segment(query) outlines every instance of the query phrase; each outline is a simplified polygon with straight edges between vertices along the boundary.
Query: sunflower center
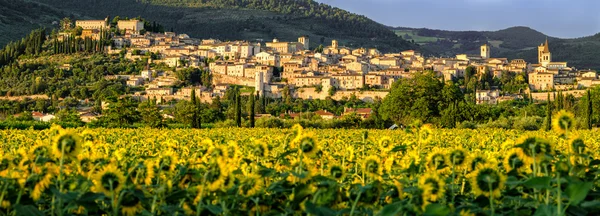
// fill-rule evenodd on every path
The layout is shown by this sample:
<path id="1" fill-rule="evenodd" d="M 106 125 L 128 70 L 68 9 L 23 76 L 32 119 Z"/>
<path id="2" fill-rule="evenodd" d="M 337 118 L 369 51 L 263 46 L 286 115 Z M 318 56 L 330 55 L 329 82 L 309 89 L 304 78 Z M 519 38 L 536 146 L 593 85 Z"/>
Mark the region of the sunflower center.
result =
<path id="1" fill-rule="evenodd" d="M 304 141 L 301 146 L 302 150 L 304 153 L 308 153 L 312 151 L 314 148 L 314 144 L 313 146 L 312 142 L 308 141 Z"/>
<path id="2" fill-rule="evenodd" d="M 126 194 L 125 192 L 122 198 L 121 205 L 124 207 L 133 207 L 140 203 L 140 199 L 137 197 L 131 192 L 127 192 Z"/>
<path id="3" fill-rule="evenodd" d="M 337 179 L 341 178 L 343 174 L 343 173 L 340 167 L 334 166 L 336 167 L 332 167 L 330 171 L 331 176 L 332 176 Z"/>
<path id="4" fill-rule="evenodd" d="M 509 165 L 510 165 L 512 169 L 517 169 L 523 166 L 524 165 L 523 161 L 519 158 L 517 154 L 512 154 L 509 158 Z"/>
<path id="5" fill-rule="evenodd" d="M 207 171 L 206 177 L 207 181 L 212 182 L 214 182 L 218 180 L 221 174 L 220 168 L 216 165 L 212 165 L 214 166 L 212 167 L 208 170 Z"/>
<path id="6" fill-rule="evenodd" d="M 444 166 L 444 160 L 445 160 L 443 155 L 441 154 L 437 154 L 432 157 L 431 163 L 430 165 L 437 170 L 438 169 L 442 169 Z"/>
<path id="7" fill-rule="evenodd" d="M 366 166 L 367 172 L 372 173 L 378 173 L 379 166 L 377 162 L 373 160 L 368 160 Z"/>
<path id="8" fill-rule="evenodd" d="M 425 184 L 429 184 L 427 185 L 431 186 L 431 194 L 437 194 L 440 189 L 439 187 L 439 183 L 436 179 L 428 178 L 427 180 L 426 178 Z"/>
<path id="9" fill-rule="evenodd" d="M 102 187 L 106 190 L 114 190 L 114 189 L 119 187 L 120 183 L 116 174 L 112 173 L 105 173 L 101 178 Z M 112 183 L 112 187 L 111 189 L 111 185 Z"/>
<path id="10" fill-rule="evenodd" d="M 500 181 L 500 177 L 496 171 L 492 169 L 486 168 L 482 170 L 481 170 L 476 177 L 477 179 L 477 186 L 484 192 L 488 192 L 493 191 L 499 188 Z"/>
<path id="11" fill-rule="evenodd" d="M 462 165 L 465 160 L 465 153 L 462 151 L 457 151 L 459 150 L 455 151 L 454 151 L 450 154 L 451 158 L 453 164 L 457 166 Z"/>
<path id="12" fill-rule="evenodd" d="M 69 154 L 74 152 L 76 148 L 76 142 L 74 138 L 70 135 L 65 135 L 61 137 L 60 136 L 58 143 L 60 145 L 59 148 L 63 148 L 64 153 Z"/>
<path id="13" fill-rule="evenodd" d="M 0 171 L 3 171 L 8 169 L 10 165 L 10 161 L 8 159 L 4 158 L 0 161 Z"/>
<path id="14" fill-rule="evenodd" d="M 571 128 L 572 123 L 572 119 L 568 116 L 561 116 L 559 120 L 559 125 L 560 129 L 565 130 Z"/>

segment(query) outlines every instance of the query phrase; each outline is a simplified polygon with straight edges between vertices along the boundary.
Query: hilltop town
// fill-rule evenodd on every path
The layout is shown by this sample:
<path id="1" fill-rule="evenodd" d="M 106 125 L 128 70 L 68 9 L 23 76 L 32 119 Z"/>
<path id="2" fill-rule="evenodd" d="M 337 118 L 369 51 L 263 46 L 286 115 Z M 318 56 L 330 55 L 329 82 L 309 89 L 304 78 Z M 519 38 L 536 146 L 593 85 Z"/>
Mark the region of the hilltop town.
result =
<path id="1" fill-rule="evenodd" d="M 180 89 L 169 88 L 179 80 L 169 71 L 162 71 L 149 67 L 138 75 L 113 77 L 127 80 L 127 86 L 145 86 L 145 95 L 166 98 L 183 98 L 189 96 L 191 88 L 198 88 L 197 94 L 204 100 L 223 94 L 229 85 L 239 85 L 253 88 L 262 95 L 265 94 L 271 97 L 281 97 L 283 88 L 288 85 L 293 91 L 295 97 L 309 99 L 355 95 L 363 100 L 371 100 L 376 97 L 384 98 L 394 82 L 400 79 L 410 78 L 414 72 L 432 70 L 445 81 L 463 78 L 469 67 L 474 68 L 479 75 L 485 74 L 499 79 L 507 73 L 515 73 L 528 80 L 528 88 L 523 89 L 518 93 L 559 90 L 575 90 L 600 84 L 596 71 L 582 70 L 567 66 L 567 62 L 554 62 L 547 40 L 538 47 L 539 55 L 539 62 L 526 62 L 522 59 L 511 59 L 494 57 L 489 44 L 482 44 L 480 55 L 459 54 L 452 58 L 426 57 L 417 51 L 408 50 L 397 53 L 384 53 L 372 48 L 353 48 L 342 46 L 339 41 L 333 40 L 330 46 L 311 47 L 310 38 L 301 35 L 295 42 L 280 41 L 276 38 L 269 42 L 229 41 L 221 41 L 217 39 L 201 39 L 191 38 L 185 34 L 177 34 L 173 32 L 157 33 L 145 31 L 143 21 L 135 20 L 120 20 L 116 27 L 124 34 L 112 36 L 112 45 L 107 50 L 108 54 L 116 54 L 126 52 L 125 58 L 132 60 L 146 59 L 149 64 L 158 65 L 163 64 L 176 70 L 189 67 L 205 68 L 213 75 L 212 86 L 192 86 Z M 74 25 L 83 29 L 81 37 L 99 38 L 101 30 L 110 28 L 108 20 L 77 20 Z M 496 103 L 500 100 L 508 100 L 521 97 L 517 94 L 502 95 L 499 90 L 489 86 L 486 91 L 478 91 L 477 98 L 478 103 Z M 157 55 L 156 60 L 147 58 L 149 53 Z"/>

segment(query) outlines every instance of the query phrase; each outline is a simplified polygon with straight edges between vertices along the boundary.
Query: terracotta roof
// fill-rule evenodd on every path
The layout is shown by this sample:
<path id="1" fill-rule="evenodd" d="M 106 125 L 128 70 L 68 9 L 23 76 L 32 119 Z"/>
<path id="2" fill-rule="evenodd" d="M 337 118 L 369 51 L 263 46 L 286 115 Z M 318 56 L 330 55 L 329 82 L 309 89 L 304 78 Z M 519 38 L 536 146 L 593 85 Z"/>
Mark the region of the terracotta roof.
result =
<path id="1" fill-rule="evenodd" d="M 35 117 L 41 117 L 45 116 L 45 115 L 39 112 L 32 112 L 32 116 Z"/>
<path id="2" fill-rule="evenodd" d="M 317 115 L 322 116 L 335 116 L 334 114 L 324 110 L 321 110 L 313 112 Z"/>
<path id="3" fill-rule="evenodd" d="M 352 113 L 354 112 L 358 114 L 368 114 L 372 113 L 372 108 L 356 108 L 358 109 L 350 108 L 346 108 L 344 112 L 347 113 Z"/>

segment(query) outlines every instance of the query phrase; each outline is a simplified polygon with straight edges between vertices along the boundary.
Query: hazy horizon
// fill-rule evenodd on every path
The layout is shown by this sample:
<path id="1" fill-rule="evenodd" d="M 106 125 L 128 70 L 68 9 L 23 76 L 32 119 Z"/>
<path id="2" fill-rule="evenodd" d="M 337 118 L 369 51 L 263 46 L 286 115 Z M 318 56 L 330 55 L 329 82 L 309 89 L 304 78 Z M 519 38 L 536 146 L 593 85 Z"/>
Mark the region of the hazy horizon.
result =
<path id="1" fill-rule="evenodd" d="M 494 31 L 516 26 L 526 26 L 553 37 L 566 38 L 575 38 L 593 35 L 600 32 L 600 14 L 595 11 L 600 7 L 600 1 L 590 0 L 573 1 L 565 0 L 458 0 L 454 1 L 438 0 L 316 0 L 319 2 L 324 3 L 366 16 L 382 24 L 395 27 L 424 28 L 457 31 Z"/>

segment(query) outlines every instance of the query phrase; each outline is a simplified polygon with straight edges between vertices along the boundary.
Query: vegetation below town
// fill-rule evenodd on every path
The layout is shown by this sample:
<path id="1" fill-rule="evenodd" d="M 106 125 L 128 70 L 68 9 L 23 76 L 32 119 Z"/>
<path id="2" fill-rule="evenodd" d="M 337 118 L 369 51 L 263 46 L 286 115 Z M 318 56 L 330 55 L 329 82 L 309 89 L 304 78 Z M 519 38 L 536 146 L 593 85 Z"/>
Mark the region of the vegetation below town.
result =
<path id="1" fill-rule="evenodd" d="M 259 39 L 270 40 L 274 38 L 278 38 L 283 41 L 295 41 L 299 35 L 308 35 L 311 39 L 311 47 L 315 48 L 320 44 L 330 44 L 331 40 L 338 39 L 341 45 L 356 47 L 374 47 L 384 51 L 399 51 L 417 47 L 399 37 L 384 26 L 365 17 L 310 0 L 297 1 L 291 0 L 282 1 L 266 0 L 224 1 L 220 0 L 196 1 L 152 0 L 145 1 L 125 0 L 115 2 L 87 0 L 36 0 L 32 4 L 40 6 L 30 7 L 14 8 L 15 12 L 9 13 L 18 17 L 22 14 L 37 14 L 36 9 L 51 11 L 58 11 L 66 15 L 60 17 L 52 16 L 54 21 L 58 21 L 63 17 L 69 16 L 73 19 L 83 19 L 88 18 L 103 19 L 107 16 L 136 17 L 141 16 L 149 20 L 155 21 L 165 26 L 167 30 L 173 30 L 179 32 L 184 32 L 195 38 L 216 38 L 224 40 L 254 40 Z M 27 32 L 35 28 L 30 25 L 19 26 L 23 21 L 18 18 L 7 21 L 11 28 L 1 28 L 0 33 L 18 30 L 22 35 L 11 34 L 10 40 L 18 39 Z M 8 0 L 1 0 L 0 4 L 10 4 Z M 36 19 L 27 20 L 35 23 Z"/>
<path id="2" fill-rule="evenodd" d="M 463 53 L 480 55 L 480 46 L 484 43 L 489 43 L 492 47 L 491 52 L 493 57 L 505 57 L 511 59 L 524 59 L 528 62 L 537 63 L 537 46 L 544 42 L 546 38 L 549 40 L 550 50 L 555 50 L 552 57 L 554 61 L 565 62 L 569 62 L 569 65 L 581 69 L 591 69 L 600 70 L 600 55 L 597 54 L 600 49 L 600 33 L 593 36 L 571 39 L 564 39 L 547 36 L 542 33 L 527 27 L 514 27 L 496 31 L 456 31 L 436 30 L 423 28 L 419 29 L 399 27 L 397 28 L 392 28 L 397 34 L 407 40 L 420 44 L 422 48 L 427 50 L 436 55 L 448 56 L 452 56 Z"/>

